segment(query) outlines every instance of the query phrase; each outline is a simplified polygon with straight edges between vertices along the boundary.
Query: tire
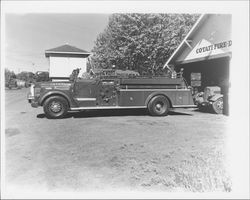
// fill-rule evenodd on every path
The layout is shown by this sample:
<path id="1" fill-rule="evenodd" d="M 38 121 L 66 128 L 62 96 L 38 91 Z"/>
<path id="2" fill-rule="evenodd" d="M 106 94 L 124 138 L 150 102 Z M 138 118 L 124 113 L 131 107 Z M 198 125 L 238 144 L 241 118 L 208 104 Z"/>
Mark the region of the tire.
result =
<path id="1" fill-rule="evenodd" d="M 148 109 L 149 113 L 153 116 L 166 116 L 169 110 L 170 106 L 170 104 L 167 98 L 162 95 L 158 95 L 158 96 L 153 97 L 148 104 Z"/>
<path id="2" fill-rule="evenodd" d="M 58 96 L 53 96 L 51 97 L 47 98 L 43 105 L 44 112 L 47 118 L 52 119 L 56 119 L 63 118 L 67 112 L 69 108 L 68 102 L 67 101 L 64 97 Z"/>
<path id="3" fill-rule="evenodd" d="M 212 108 L 214 112 L 214 113 L 218 114 L 222 114 L 223 112 L 223 98 L 221 98 L 223 97 L 219 98 L 214 102 L 212 104 Z"/>

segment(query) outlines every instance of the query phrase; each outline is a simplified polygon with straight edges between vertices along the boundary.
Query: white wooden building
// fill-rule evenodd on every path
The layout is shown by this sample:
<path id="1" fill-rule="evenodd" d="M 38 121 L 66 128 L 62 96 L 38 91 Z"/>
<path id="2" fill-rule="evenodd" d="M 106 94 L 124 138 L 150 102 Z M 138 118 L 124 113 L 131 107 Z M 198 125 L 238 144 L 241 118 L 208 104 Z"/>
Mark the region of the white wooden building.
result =
<path id="1" fill-rule="evenodd" d="M 67 80 L 74 69 L 78 68 L 82 68 L 79 75 L 80 77 L 82 73 L 86 72 L 87 64 L 87 58 L 91 53 L 73 46 L 67 44 L 54 48 L 45 51 L 45 55 L 49 60 L 49 75 L 50 77 L 53 81 L 66 79 Z"/>

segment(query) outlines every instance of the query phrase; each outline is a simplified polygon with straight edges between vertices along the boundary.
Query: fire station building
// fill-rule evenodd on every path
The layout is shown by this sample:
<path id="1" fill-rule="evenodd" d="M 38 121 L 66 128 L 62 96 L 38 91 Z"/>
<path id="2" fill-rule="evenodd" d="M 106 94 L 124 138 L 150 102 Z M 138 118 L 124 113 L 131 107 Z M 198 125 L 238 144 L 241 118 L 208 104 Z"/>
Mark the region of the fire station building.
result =
<path id="1" fill-rule="evenodd" d="M 221 92 L 224 96 L 224 114 L 228 114 L 228 107 L 229 81 L 229 68 L 232 55 L 231 24 L 231 15 L 221 14 L 206 14 L 200 16 L 200 17 L 187 35 L 165 64 L 165 67 L 169 67 L 174 66 L 176 71 L 179 71 L 182 67 L 184 70 L 183 76 L 191 86 L 199 91 L 204 91 L 205 86 L 218 86 L 221 88 Z"/>

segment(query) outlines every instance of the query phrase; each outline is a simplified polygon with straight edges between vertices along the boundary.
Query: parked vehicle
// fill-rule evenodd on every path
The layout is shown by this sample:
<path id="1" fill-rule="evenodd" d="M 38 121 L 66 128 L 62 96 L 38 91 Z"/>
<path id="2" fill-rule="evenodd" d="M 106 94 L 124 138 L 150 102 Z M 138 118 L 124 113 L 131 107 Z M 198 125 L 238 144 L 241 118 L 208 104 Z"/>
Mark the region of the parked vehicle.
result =
<path id="1" fill-rule="evenodd" d="M 218 114 L 222 114 L 223 112 L 223 94 L 221 94 L 221 88 L 217 86 L 209 86 L 211 87 L 206 87 L 204 90 L 204 92 L 200 92 L 195 95 L 194 97 L 194 101 L 200 110 L 207 110 L 205 109 L 212 110 L 214 113 Z"/>
<path id="2" fill-rule="evenodd" d="M 79 69 L 73 71 L 69 81 L 53 82 L 44 82 L 36 83 L 31 86 L 28 96 L 28 100 L 31 104 L 32 107 L 43 106 L 44 112 L 48 118 L 62 118 L 69 111 L 76 111 L 92 109 L 111 109 L 134 108 L 147 108 L 150 114 L 154 116 L 166 116 L 171 108 L 180 107 L 195 107 L 190 89 L 186 84 L 182 77 L 175 78 L 161 77 L 144 77 L 122 78 L 118 76 L 114 76 L 110 75 L 106 76 L 95 76 L 92 78 L 86 79 L 78 78 Z"/>
<path id="3" fill-rule="evenodd" d="M 10 89 L 15 88 L 21 89 L 17 87 L 17 84 L 16 79 L 12 78 L 8 79 L 10 80 L 6 80 L 5 84 L 5 88 L 6 87 Z"/>
<path id="4" fill-rule="evenodd" d="M 20 89 L 24 87 L 26 87 L 26 83 L 25 81 L 14 78 L 11 78 L 5 82 L 5 86 L 10 89 L 15 89 L 13 88 L 17 89 Z"/>

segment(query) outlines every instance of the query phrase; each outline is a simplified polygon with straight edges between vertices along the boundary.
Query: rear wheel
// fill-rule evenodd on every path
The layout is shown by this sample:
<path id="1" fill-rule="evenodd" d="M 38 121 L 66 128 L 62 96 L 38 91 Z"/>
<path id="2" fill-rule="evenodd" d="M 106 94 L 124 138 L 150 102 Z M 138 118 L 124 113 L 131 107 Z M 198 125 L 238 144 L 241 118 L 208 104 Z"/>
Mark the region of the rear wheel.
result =
<path id="1" fill-rule="evenodd" d="M 213 102 L 212 106 L 213 110 L 216 114 L 222 114 L 223 112 L 223 98 L 221 98 L 223 97 L 219 98 L 214 102 Z"/>
<path id="2" fill-rule="evenodd" d="M 55 119 L 59 118 L 63 118 L 67 112 L 69 108 L 67 100 L 63 97 L 59 96 L 53 96 L 51 97 L 50 97 L 45 101 L 43 106 L 44 110 L 44 112 L 47 118 Z"/>
<path id="3" fill-rule="evenodd" d="M 150 101 L 148 105 L 148 109 L 150 114 L 153 116 L 163 116 L 167 115 L 167 114 L 169 110 L 170 105 L 168 100 L 165 96 L 161 95 L 159 95 L 154 97 L 150 100 Z"/>

